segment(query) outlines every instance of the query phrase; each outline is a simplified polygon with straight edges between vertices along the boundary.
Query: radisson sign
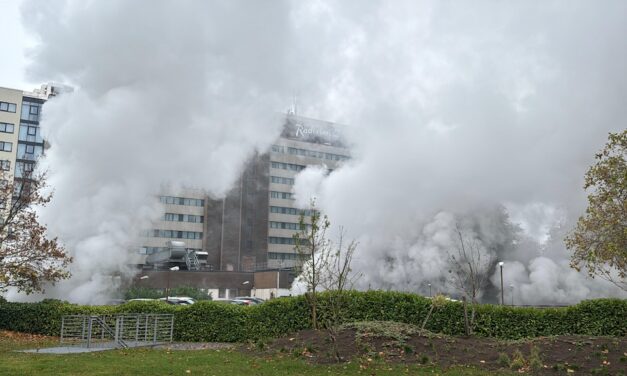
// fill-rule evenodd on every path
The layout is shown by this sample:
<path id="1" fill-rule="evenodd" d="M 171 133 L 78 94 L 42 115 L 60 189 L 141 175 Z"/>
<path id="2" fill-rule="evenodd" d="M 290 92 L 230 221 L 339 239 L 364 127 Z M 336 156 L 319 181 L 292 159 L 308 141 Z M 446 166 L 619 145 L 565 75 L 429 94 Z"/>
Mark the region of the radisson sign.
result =
<path id="1" fill-rule="evenodd" d="M 334 127 L 332 123 L 324 122 L 311 119 L 307 119 L 288 117 L 287 122 L 284 128 L 282 136 L 283 137 L 300 141 L 324 144 L 343 147 L 344 144 L 342 134 Z"/>

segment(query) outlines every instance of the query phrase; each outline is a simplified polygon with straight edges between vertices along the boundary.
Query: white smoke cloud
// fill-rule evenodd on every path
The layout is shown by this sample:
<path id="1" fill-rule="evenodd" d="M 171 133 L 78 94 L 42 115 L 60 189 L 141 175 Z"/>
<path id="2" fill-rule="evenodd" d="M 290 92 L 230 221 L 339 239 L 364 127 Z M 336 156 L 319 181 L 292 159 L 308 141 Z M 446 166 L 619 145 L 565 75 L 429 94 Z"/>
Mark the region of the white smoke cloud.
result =
<path id="1" fill-rule="evenodd" d="M 589 297 L 620 294 L 602 282 L 590 280 L 568 268 L 568 255 L 560 238 L 586 206 L 581 177 L 610 132 L 623 128 L 626 115 L 627 4 L 611 0 L 600 6 L 583 1 L 462 4 L 438 1 L 407 1 L 222 2 L 116 1 L 28 1 L 22 16 L 40 42 L 34 53 L 33 77 L 42 80 L 56 79 L 74 85 L 76 92 L 47 103 L 42 126 L 52 146 L 46 157 L 57 198 L 44 217 L 77 256 L 90 255 L 81 268 L 85 275 L 106 274 L 125 263 L 124 251 L 138 228 L 155 214 L 150 199 L 164 181 L 203 187 L 216 197 L 229 188 L 246 158 L 256 149 L 264 149 L 277 134 L 279 124 L 266 115 L 285 107 L 284 102 L 296 89 L 302 115 L 348 124 L 347 133 L 354 145 L 351 162 L 323 179 L 297 184 L 296 194 L 303 200 L 314 194 L 334 224 L 341 224 L 360 241 L 358 260 L 363 286 L 425 291 L 426 282 L 448 292 L 446 253 L 454 243 L 454 223 L 461 221 L 470 235 L 481 240 L 483 247 L 505 261 L 518 303 L 572 302 Z M 495 277 L 485 297 L 497 299 Z M 510 224 L 500 205 L 506 205 L 510 218 L 524 230 Z M 75 301 L 90 301 L 77 288 Z M 71 283 L 78 286 L 90 281 L 76 277 Z"/>
<path id="2" fill-rule="evenodd" d="M 48 295 L 83 303 L 103 302 L 118 286 L 119 279 L 110 276 L 133 273 L 128 266 L 133 260 L 130 250 L 138 246 L 137 237 L 159 213 L 156 198 L 163 184 L 202 188 L 215 198 L 225 193 L 236 180 L 243 164 L 257 150 L 264 150 L 279 133 L 281 124 L 275 113 L 283 108 L 282 85 L 287 71 L 281 61 L 287 43 L 283 38 L 288 8 L 281 2 L 259 5 L 243 2 L 191 2 L 184 6 L 168 1 L 133 2 L 119 1 L 53 1 L 49 2 L 29 1 L 23 6 L 23 21 L 39 39 L 39 44 L 32 52 L 31 75 L 43 81 L 54 79 L 71 85 L 76 89 L 46 103 L 41 124 L 44 135 L 51 145 L 41 165 L 50 171 L 49 183 L 55 192 L 54 201 L 41 213 L 52 234 L 59 236 L 75 259 L 71 269 L 73 278 L 48 291 Z"/>
<path id="3" fill-rule="evenodd" d="M 316 195 L 324 178 L 327 173 L 327 168 L 324 164 L 319 166 L 311 166 L 302 171 L 298 176 L 293 187 L 294 193 L 294 204 L 296 207 L 305 209 L 310 208 L 312 204 L 315 205 Z"/>
<path id="4" fill-rule="evenodd" d="M 453 294 L 446 255 L 455 244 L 455 222 L 466 222 L 466 232 L 476 237 L 497 260 L 504 261 L 504 282 L 507 289 L 511 283 L 517 304 L 563 304 L 600 296 L 627 296 L 603 280 L 592 280 L 570 268 L 562 239 L 586 206 L 585 194 L 582 188 L 583 176 L 596 151 L 604 145 L 608 132 L 622 130 L 627 110 L 619 99 L 627 95 L 627 77 L 624 72 L 627 50 L 620 38 L 627 32 L 627 6 L 617 1 L 600 8 L 584 2 L 507 3 L 481 2 L 468 6 L 444 2 L 398 2 L 391 4 L 369 2 L 362 10 L 346 4 L 321 7 L 330 20 L 323 35 L 334 35 L 340 41 L 327 48 L 343 50 L 334 62 L 339 73 L 333 87 L 333 100 L 311 107 L 311 117 L 321 113 L 335 113 L 338 121 L 353 125 L 350 131 L 355 147 L 351 164 L 330 174 L 313 194 L 334 223 L 344 225 L 360 243 L 356 268 L 363 273 L 362 287 L 402 289 L 427 293 L 428 282 L 440 291 Z M 490 272 L 491 282 L 485 292 L 485 300 L 497 301 L 501 280 L 496 263 Z M 306 24 L 313 29 L 318 25 L 314 18 Z M 497 209 L 504 204 L 508 211 Z"/>

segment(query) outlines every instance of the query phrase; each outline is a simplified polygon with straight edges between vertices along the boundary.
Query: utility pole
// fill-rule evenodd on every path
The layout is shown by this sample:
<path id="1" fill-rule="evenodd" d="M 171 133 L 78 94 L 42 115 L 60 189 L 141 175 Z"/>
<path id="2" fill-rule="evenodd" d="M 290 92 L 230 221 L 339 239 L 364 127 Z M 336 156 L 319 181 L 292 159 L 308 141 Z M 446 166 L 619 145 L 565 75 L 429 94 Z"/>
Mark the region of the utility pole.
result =
<path id="1" fill-rule="evenodd" d="M 500 271 L 501 289 L 501 305 L 504 305 L 504 297 L 503 278 L 503 268 L 504 262 L 500 261 L 502 262 L 499 262 Z"/>

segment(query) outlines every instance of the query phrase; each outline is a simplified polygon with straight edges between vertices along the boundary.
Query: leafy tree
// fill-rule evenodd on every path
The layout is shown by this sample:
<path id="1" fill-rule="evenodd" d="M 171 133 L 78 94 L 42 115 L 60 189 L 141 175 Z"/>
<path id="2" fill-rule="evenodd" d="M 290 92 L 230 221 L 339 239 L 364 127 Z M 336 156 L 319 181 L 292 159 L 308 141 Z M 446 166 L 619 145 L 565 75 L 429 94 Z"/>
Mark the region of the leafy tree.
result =
<path id="1" fill-rule="evenodd" d="M 627 161 L 627 129 L 619 133 L 610 133 L 607 143 L 602 151 L 595 156 L 596 162 L 586 173 L 584 189 L 592 191 L 588 196 L 588 206 L 584 216 L 580 217 L 575 228 L 565 239 L 566 247 L 573 251 L 571 266 L 577 270 L 585 269 L 591 277 L 599 276 L 613 283 L 624 290 L 627 290 Z"/>
<path id="2" fill-rule="evenodd" d="M 36 208 L 45 206 L 51 199 L 51 194 L 42 194 L 46 179 L 45 174 L 32 175 L 32 173 L 24 174 L 23 178 L 14 180 L 6 171 L 0 175 L 0 292 L 5 291 L 10 287 L 14 287 L 29 294 L 35 292 L 43 292 L 46 283 L 52 283 L 70 277 L 66 267 L 72 260 L 67 254 L 56 238 L 48 239 L 46 226 L 40 223 L 36 212 Z"/>

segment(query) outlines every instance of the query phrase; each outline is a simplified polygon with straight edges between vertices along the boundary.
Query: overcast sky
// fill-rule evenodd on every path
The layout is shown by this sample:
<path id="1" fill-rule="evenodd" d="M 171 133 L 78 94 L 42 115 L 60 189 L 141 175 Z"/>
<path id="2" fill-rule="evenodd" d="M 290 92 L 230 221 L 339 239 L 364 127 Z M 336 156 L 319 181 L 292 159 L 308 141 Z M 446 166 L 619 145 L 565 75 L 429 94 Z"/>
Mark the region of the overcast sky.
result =
<path id="1" fill-rule="evenodd" d="M 33 45 L 34 41 L 27 36 L 20 21 L 20 17 L 19 8 L 22 2 L 21 0 L 0 0 L 0 24 L 3 30 L 2 53 L 2 59 L 0 59 L 0 86 L 24 90 L 31 90 L 41 84 L 25 78 L 25 68 L 26 64 L 25 49 L 29 46 Z"/>

